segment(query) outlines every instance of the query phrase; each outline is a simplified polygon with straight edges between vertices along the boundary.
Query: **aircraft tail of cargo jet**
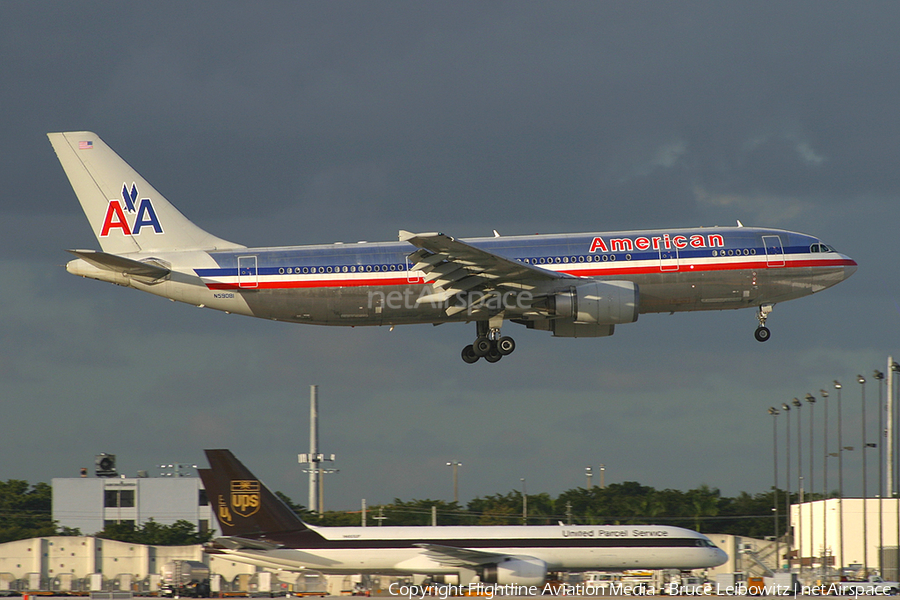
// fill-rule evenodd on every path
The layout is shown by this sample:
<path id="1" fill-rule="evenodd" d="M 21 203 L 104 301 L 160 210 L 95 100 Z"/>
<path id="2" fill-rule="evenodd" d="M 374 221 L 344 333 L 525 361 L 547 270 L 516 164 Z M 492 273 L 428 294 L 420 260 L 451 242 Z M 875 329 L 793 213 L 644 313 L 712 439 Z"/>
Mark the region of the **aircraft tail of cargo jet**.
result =
<path id="1" fill-rule="evenodd" d="M 690 569 L 716 566 L 726 561 L 728 556 L 701 533 L 677 527 L 649 525 L 440 526 L 318 527 L 303 522 L 228 450 L 206 450 L 211 469 L 200 469 L 200 475 L 224 535 L 206 547 L 206 553 L 253 565 L 286 570 L 316 569 L 325 573 L 368 573 L 408 575 L 419 574 L 437 576 L 456 575 L 461 583 L 468 583 L 477 575 L 482 583 L 542 585 L 549 572 L 562 571 L 644 569 Z"/>
<path id="2" fill-rule="evenodd" d="M 283 534 L 306 530 L 307 526 L 289 507 L 258 480 L 229 450 L 222 449 L 206 450 L 211 469 L 200 469 L 200 475 L 224 534 L 231 536 L 240 537 L 251 535 L 260 537 L 270 533 Z"/>

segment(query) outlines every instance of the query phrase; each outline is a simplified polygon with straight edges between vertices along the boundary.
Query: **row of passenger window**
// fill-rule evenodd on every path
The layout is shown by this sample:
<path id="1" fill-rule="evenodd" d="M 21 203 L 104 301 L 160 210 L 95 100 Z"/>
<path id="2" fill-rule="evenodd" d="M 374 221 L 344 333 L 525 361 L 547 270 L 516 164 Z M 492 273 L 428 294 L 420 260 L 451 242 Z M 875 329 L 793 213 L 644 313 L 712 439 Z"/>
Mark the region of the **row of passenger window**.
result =
<path id="1" fill-rule="evenodd" d="M 304 267 L 283 267 L 278 269 L 278 273 L 282 275 L 287 274 L 341 273 L 374 272 L 388 272 L 405 271 L 405 266 L 400 264 L 367 265 Z"/>
<path id="2" fill-rule="evenodd" d="M 553 264 L 585 262 L 616 261 L 616 255 L 611 255 L 604 254 L 599 255 L 552 257 L 548 257 L 517 259 L 519 262 L 523 262 L 529 264 Z M 630 260 L 630 255 L 626 255 L 628 256 Z"/>
<path id="3" fill-rule="evenodd" d="M 617 261 L 618 255 L 614 254 L 608 254 L 604 253 L 599 255 L 553 257 L 545 258 L 533 258 L 517 259 L 521 262 L 532 264 L 555 264 Z M 748 255 L 756 255 L 756 249 L 730 249 L 728 250 L 712 250 L 712 257 L 718 257 Z M 632 254 L 628 253 L 624 255 L 625 260 L 632 260 Z"/>
<path id="4" fill-rule="evenodd" d="M 307 274 L 381 272 L 390 272 L 405 271 L 406 267 L 402 264 L 326 266 L 312 267 L 283 267 L 278 269 L 278 274 Z M 538 265 L 549 264 L 562 264 L 592 262 L 608 262 L 617 260 L 617 254 L 604 254 L 597 255 L 565 256 L 515 259 L 519 262 Z M 715 257 L 756 255 L 756 249 L 713 250 L 711 256 Z M 632 254 L 624 254 L 625 260 L 632 260 Z"/>

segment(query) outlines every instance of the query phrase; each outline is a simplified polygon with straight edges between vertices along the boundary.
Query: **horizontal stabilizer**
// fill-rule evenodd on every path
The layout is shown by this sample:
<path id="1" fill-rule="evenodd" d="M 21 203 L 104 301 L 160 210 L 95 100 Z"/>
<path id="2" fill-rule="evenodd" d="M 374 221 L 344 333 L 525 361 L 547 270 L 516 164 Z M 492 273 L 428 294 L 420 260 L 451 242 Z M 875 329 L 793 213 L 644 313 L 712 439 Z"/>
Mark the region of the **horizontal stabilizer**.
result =
<path id="1" fill-rule="evenodd" d="M 75 249 L 77 250 L 66 250 L 84 260 L 97 268 L 133 276 L 145 277 L 157 280 L 167 277 L 171 271 L 167 268 L 151 262 L 143 262 L 100 251 Z"/>

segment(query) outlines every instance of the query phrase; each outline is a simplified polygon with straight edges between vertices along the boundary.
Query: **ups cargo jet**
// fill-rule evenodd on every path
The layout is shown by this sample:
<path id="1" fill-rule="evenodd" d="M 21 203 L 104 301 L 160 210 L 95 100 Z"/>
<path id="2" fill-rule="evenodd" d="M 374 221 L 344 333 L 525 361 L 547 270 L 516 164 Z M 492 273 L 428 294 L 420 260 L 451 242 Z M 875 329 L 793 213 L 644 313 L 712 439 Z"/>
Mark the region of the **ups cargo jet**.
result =
<path id="1" fill-rule="evenodd" d="M 765 321 L 775 304 L 814 293 L 843 281 L 857 269 L 856 262 L 811 235 L 775 229 L 728 227 L 544 235 L 500 236 L 460 240 L 441 233 L 399 232 L 399 242 L 390 242 L 250 248 L 212 236 L 187 219 L 93 132 L 48 133 L 50 140 L 103 250 L 68 250 L 77 257 L 66 265 L 70 273 L 134 288 L 201 307 L 272 320 L 323 325 L 350 326 L 461 322 L 476 323 L 476 339 L 461 351 L 464 362 L 497 361 L 515 350 L 515 341 L 500 330 L 506 320 L 559 337 L 598 337 L 612 335 L 616 325 L 635 322 L 641 313 L 757 308 L 756 340 L 765 341 L 771 336 Z"/>
<path id="2" fill-rule="evenodd" d="M 461 584 L 467 584 L 478 574 L 482 583 L 542 585 L 548 572 L 567 571 L 645 569 L 692 569 L 718 566 L 727 560 L 727 555 L 702 534 L 678 527 L 646 525 L 610 526 L 589 525 L 523 526 L 500 526 L 316 527 L 303 522 L 227 450 L 205 450 L 211 468 L 199 470 L 209 500 L 213 505 L 223 535 L 207 545 L 205 552 L 252 565 L 289 570 L 313 569 L 327 574 L 366 573 L 389 575 L 458 575 Z"/>

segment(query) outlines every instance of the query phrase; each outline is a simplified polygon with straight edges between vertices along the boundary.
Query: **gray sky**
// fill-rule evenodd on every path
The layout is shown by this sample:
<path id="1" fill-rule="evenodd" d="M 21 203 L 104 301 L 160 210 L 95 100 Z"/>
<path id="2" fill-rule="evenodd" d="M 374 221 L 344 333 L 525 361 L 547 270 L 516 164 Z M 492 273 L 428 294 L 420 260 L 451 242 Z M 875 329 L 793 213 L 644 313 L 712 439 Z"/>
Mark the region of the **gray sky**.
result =
<path id="1" fill-rule="evenodd" d="M 350 509 L 397 498 L 452 498 L 450 460 L 460 460 L 460 499 L 513 490 L 526 477 L 529 493 L 556 493 L 584 484 L 584 466 L 607 465 L 607 481 L 686 489 L 706 483 L 728 493 L 765 491 L 772 483 L 772 424 L 765 408 L 844 380 L 845 443 L 859 447 L 860 390 L 851 378 L 884 366 L 888 354 L 900 354 L 896 251 L 900 189 L 900 5 L 894 2 L 492 2 L 480 3 L 262 2 L 42 3 L 0 2 L 0 182 L 0 268 L 0 374 L 2 406 L 0 479 L 72 477 L 100 451 L 118 454 L 120 471 L 130 475 L 164 461 L 203 462 L 202 448 L 229 447 L 264 481 L 305 504 L 306 482 L 295 456 L 307 448 L 309 384 L 320 384 L 322 450 L 338 454 L 340 473 L 326 480 L 326 507 Z M 398 229 L 443 231 L 454 236 L 593 231 L 743 224 L 787 228 L 819 236 L 860 263 L 855 277 L 819 295 L 777 306 L 768 323 L 774 335 L 764 346 L 753 339 L 754 311 L 645 315 L 607 339 L 559 339 L 509 324 L 518 351 L 498 364 L 464 365 L 458 351 L 474 337 L 474 326 L 457 325 L 343 329 L 280 324 L 207 311 L 66 274 L 67 248 L 98 247 L 44 133 L 79 129 L 94 130 L 197 224 L 221 237 L 251 246 L 396 239 Z M 845 460 L 848 493 L 860 493 L 858 449 Z M 867 387 L 871 436 L 877 430 L 877 386 Z M 817 448 L 815 486 L 821 489 L 822 452 Z M 819 449 L 822 404 L 815 408 Z"/>

